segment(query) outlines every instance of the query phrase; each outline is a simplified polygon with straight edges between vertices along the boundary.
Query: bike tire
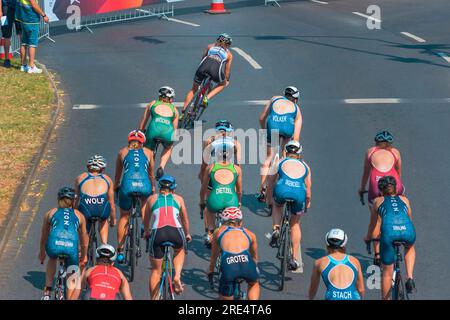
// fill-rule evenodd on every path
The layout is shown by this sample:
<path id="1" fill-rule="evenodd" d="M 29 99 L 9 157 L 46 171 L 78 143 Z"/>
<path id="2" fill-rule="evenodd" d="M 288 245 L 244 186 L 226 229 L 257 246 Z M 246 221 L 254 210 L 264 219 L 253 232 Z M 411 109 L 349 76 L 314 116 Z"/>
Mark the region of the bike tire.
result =
<path id="1" fill-rule="evenodd" d="M 135 264 L 136 257 L 135 242 L 134 232 L 135 228 L 132 224 L 129 227 L 129 232 L 131 232 L 131 234 L 129 234 L 129 259 L 128 263 L 129 269 L 129 282 L 131 282 L 134 280 Z"/>
<path id="2" fill-rule="evenodd" d="M 136 266 L 138 265 L 138 261 L 141 254 L 140 249 L 140 228 L 135 227 L 134 230 L 136 254 L 135 264 Z M 135 218 L 135 222 L 134 225 L 137 226 L 139 225 L 140 226 L 138 222 L 139 221 L 138 218 L 139 210 Z"/>
<path id="3" fill-rule="evenodd" d="M 287 265 L 288 240 L 288 230 L 284 230 L 283 232 L 282 230 L 280 237 L 281 237 L 280 248 L 281 252 L 280 261 L 280 280 L 279 291 L 282 291 L 284 288 L 285 280 Z M 288 229 L 283 225 L 282 229 L 283 228 Z"/>
<path id="4" fill-rule="evenodd" d="M 95 252 L 97 247 L 96 230 L 96 224 L 95 222 L 91 222 L 89 237 L 89 243 L 88 248 L 89 246 L 88 255 L 88 266 L 94 266 L 95 264 Z"/>

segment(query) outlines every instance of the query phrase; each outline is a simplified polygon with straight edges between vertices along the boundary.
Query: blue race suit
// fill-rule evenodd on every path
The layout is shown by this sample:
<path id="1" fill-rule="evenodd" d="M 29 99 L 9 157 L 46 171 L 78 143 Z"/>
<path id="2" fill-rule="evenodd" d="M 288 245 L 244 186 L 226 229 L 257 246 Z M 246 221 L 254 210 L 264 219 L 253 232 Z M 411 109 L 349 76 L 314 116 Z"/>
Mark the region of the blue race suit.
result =
<path id="1" fill-rule="evenodd" d="M 287 138 L 291 138 L 294 134 L 295 128 L 295 120 L 297 116 L 298 108 L 297 104 L 295 104 L 295 111 L 290 113 L 283 114 L 279 114 L 275 112 L 273 106 L 275 102 L 280 100 L 284 100 L 291 101 L 284 97 L 280 97 L 275 99 L 274 99 L 269 107 L 269 114 L 267 118 L 267 141 L 270 145 L 271 141 L 271 134 L 273 130 L 278 130 L 278 135 L 283 136 Z"/>
<path id="2" fill-rule="evenodd" d="M 292 209 L 292 213 L 300 214 L 304 212 L 306 204 L 306 192 L 305 179 L 308 174 L 308 168 L 302 160 L 290 158 L 284 158 L 280 163 L 278 169 L 279 178 L 274 188 L 273 195 L 275 200 L 279 205 L 284 204 L 288 200 L 293 200 Z M 305 174 L 299 178 L 295 179 L 291 178 L 283 171 L 282 167 L 284 163 L 289 161 L 292 161 L 300 163 L 304 166 L 305 170 Z"/>
<path id="3" fill-rule="evenodd" d="M 134 192 L 141 197 L 148 197 L 151 193 L 152 189 L 151 182 L 148 175 L 148 171 L 149 161 L 142 148 L 140 149 L 130 150 L 123 161 L 123 167 L 124 169 L 119 192 L 119 207 L 124 210 L 130 210 L 132 206 L 132 201 L 131 197 Z"/>
<path id="4" fill-rule="evenodd" d="M 328 255 L 329 262 L 326 268 L 323 270 L 321 275 L 327 289 L 325 296 L 325 300 L 360 300 L 360 296 L 356 288 L 356 283 L 358 276 L 358 269 L 350 262 L 348 254 L 341 260 L 335 260 L 332 256 Z M 351 283 L 345 288 L 338 288 L 332 284 L 329 278 L 329 274 L 335 267 L 344 265 L 350 268 L 353 272 L 353 279 Z"/>
<path id="5" fill-rule="evenodd" d="M 97 218 L 101 220 L 105 220 L 109 218 L 111 210 L 110 204 L 108 200 L 108 196 L 107 192 L 96 196 L 92 196 L 87 194 L 82 191 L 82 187 L 85 182 L 92 179 L 102 179 L 106 182 L 107 186 L 107 190 L 109 190 L 110 185 L 107 179 L 102 175 L 104 174 L 94 175 L 88 173 L 87 177 L 81 181 L 79 185 L 80 195 L 79 209 L 83 214 L 88 222 L 93 218 Z M 90 224 L 86 225 L 89 229 Z"/>
<path id="6" fill-rule="evenodd" d="M 75 213 L 74 209 L 70 208 L 58 208 L 51 218 L 50 221 L 51 229 L 46 244 L 46 251 L 49 257 L 55 259 L 62 255 L 67 256 L 67 266 L 76 265 L 77 267 L 79 263 L 78 246 L 79 241 L 78 236 L 79 220 Z"/>
<path id="7" fill-rule="evenodd" d="M 235 282 L 238 278 L 245 279 L 248 283 L 253 283 L 257 281 L 259 277 L 257 266 L 250 253 L 248 248 L 239 253 L 233 253 L 222 250 L 221 257 L 221 276 L 219 282 L 219 292 L 222 296 L 226 296 L 228 297 L 233 296 L 235 289 Z M 223 247 L 221 243 L 224 235 L 231 230 L 239 230 L 245 234 L 249 241 L 249 248 L 251 243 L 251 239 L 244 229 L 227 226 L 227 228 L 219 235 L 218 242 L 221 248 Z"/>
<path id="8" fill-rule="evenodd" d="M 408 215 L 408 208 L 399 196 L 384 196 L 384 200 L 377 210 L 382 219 L 380 243 L 380 254 L 381 262 L 385 265 L 389 265 L 395 263 L 395 249 L 393 243 L 395 241 L 402 241 L 410 245 L 414 244 L 416 237 L 415 229 Z"/>

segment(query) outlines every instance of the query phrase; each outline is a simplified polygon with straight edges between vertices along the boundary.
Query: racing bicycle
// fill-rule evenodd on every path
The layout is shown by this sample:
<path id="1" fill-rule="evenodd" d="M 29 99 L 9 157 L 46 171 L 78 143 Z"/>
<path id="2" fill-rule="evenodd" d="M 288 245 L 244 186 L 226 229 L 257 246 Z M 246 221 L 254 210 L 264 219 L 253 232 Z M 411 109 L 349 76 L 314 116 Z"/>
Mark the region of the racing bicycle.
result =
<path id="1" fill-rule="evenodd" d="M 181 122 L 181 128 L 190 129 L 194 127 L 194 122 L 199 120 L 206 108 L 202 103 L 203 97 L 207 95 L 213 88 L 216 84 L 212 81 L 210 76 L 207 76 L 202 82 L 199 86 L 192 100 L 190 101 L 185 110 L 185 114 Z"/>

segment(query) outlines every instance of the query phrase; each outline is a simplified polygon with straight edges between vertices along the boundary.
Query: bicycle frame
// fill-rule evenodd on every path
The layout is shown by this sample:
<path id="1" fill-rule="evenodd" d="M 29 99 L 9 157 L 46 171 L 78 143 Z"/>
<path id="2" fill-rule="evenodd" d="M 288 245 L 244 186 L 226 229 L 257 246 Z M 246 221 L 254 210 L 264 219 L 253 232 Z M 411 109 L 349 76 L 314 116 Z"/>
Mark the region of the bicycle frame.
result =
<path id="1" fill-rule="evenodd" d="M 128 231 L 126 237 L 126 249 L 127 264 L 130 269 L 129 277 L 129 281 L 132 282 L 134 278 L 135 267 L 136 267 L 138 263 L 138 259 L 141 255 L 140 248 L 140 238 L 138 233 L 139 217 L 139 212 L 138 208 L 139 202 L 139 197 L 137 194 L 133 194 L 132 199 L 132 205 L 129 222 L 128 223 Z"/>
<path id="2" fill-rule="evenodd" d="M 95 251 L 97 247 L 98 242 L 97 239 L 97 234 L 96 230 L 97 224 L 97 219 L 95 218 L 90 220 L 89 244 L 88 247 L 88 266 L 94 266 L 96 260 L 95 255 Z"/>
<path id="3" fill-rule="evenodd" d="M 282 291 L 284 287 L 285 274 L 287 267 L 287 263 L 291 258 L 293 253 L 292 250 L 292 245 L 290 233 L 290 219 L 291 205 L 292 201 L 287 201 L 284 210 L 283 219 L 281 224 L 279 241 L 277 245 L 278 247 L 277 258 L 280 259 L 280 269 L 279 273 L 281 277 L 280 280 L 279 290 Z"/>
<path id="4" fill-rule="evenodd" d="M 159 300 L 175 300 L 174 297 L 173 283 L 172 279 L 173 275 L 173 256 L 171 250 L 173 244 L 168 242 L 161 244 L 165 247 L 165 251 L 163 259 L 163 265 L 162 263 L 163 268 L 161 277 L 160 281 L 159 292 L 158 297 L 159 295 Z"/>
<path id="5" fill-rule="evenodd" d="M 208 75 L 202 82 L 199 86 L 192 100 L 190 101 L 186 110 L 187 112 L 185 117 L 182 123 L 182 128 L 188 129 L 192 127 L 194 121 L 198 121 L 205 109 L 200 103 L 205 95 L 207 95 L 211 90 L 213 86 L 213 82 Z M 201 108 L 200 113 L 198 113 L 200 108 Z"/>

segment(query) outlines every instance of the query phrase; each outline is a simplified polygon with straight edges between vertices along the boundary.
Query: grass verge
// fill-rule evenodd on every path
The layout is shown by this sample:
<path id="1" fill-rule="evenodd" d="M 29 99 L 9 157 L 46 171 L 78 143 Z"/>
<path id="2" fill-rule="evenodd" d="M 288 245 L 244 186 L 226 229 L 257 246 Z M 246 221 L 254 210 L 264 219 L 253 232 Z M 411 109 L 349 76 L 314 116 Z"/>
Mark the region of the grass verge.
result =
<path id="1" fill-rule="evenodd" d="M 20 65 L 18 60 L 13 61 L 11 69 L 3 68 L 3 61 L 0 59 L 0 226 L 4 220 L 10 209 L 13 196 L 31 165 L 31 161 L 43 141 L 43 137 L 55 106 L 54 101 L 54 96 L 50 82 L 44 74 L 27 74 L 19 71 Z"/>

